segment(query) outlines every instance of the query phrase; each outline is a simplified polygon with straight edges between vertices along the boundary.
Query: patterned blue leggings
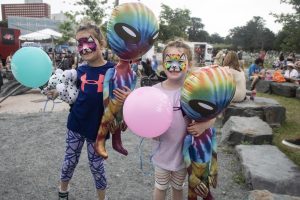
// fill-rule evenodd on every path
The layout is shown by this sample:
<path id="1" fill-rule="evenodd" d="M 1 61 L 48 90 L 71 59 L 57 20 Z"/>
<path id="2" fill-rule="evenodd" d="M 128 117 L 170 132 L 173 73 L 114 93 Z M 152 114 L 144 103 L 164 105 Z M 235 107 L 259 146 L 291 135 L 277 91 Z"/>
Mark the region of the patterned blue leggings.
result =
<path id="1" fill-rule="evenodd" d="M 104 167 L 103 163 L 104 159 L 95 153 L 94 148 L 94 142 L 87 139 L 86 139 L 78 133 L 74 132 L 70 130 L 67 130 L 66 137 L 66 148 L 64 160 L 62 165 L 61 176 L 61 181 L 67 181 L 71 180 L 74 171 L 78 163 L 83 145 L 85 140 L 87 141 L 87 149 L 90 169 L 93 175 L 95 182 L 96 188 L 99 189 L 103 190 L 107 187 L 107 183 L 105 173 Z"/>

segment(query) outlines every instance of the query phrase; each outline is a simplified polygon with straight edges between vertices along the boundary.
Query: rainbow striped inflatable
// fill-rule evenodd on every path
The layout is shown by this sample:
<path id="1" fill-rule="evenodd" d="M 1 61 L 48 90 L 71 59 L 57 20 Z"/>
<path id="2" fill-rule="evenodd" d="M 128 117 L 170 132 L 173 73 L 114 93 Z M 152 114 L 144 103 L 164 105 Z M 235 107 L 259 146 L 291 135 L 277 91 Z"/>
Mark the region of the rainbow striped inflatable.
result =
<path id="1" fill-rule="evenodd" d="M 234 95 L 235 91 L 235 82 L 231 73 L 230 72 L 228 67 L 221 67 L 215 65 L 198 68 L 194 68 L 188 73 L 183 86 L 181 93 L 181 105 L 183 110 L 187 115 L 188 117 L 197 121 L 205 121 L 211 119 L 215 117 L 225 109 L 230 103 Z"/>
<path id="2" fill-rule="evenodd" d="M 139 58 L 149 50 L 153 45 L 155 41 L 158 37 L 159 30 L 158 29 L 158 22 L 153 12 L 147 7 L 141 3 L 124 3 L 114 8 L 107 26 L 107 36 L 109 44 L 112 49 L 117 56 L 124 60 L 131 60 Z"/>

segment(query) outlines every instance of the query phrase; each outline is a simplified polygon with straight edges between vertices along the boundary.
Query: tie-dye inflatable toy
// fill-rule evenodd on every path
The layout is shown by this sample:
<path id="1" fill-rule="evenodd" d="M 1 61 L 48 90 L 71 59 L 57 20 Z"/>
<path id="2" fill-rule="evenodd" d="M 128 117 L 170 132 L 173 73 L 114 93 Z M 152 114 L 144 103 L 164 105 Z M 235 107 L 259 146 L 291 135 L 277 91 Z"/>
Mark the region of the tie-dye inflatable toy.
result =
<path id="1" fill-rule="evenodd" d="M 122 108 L 124 105 L 117 101 L 113 93 L 114 89 L 119 88 L 121 89 L 126 86 L 133 90 L 136 84 L 136 74 L 131 70 L 130 61 L 139 58 L 149 50 L 153 45 L 155 40 L 158 36 L 158 24 L 153 12 L 141 3 L 127 3 L 117 6 L 112 13 L 107 28 L 107 34 L 108 42 L 113 51 L 120 59 L 119 63 L 114 68 L 110 69 L 106 72 L 104 83 L 104 103 L 105 109 L 99 129 L 96 141 L 95 149 L 98 154 L 105 158 L 109 157 L 105 148 L 105 138 L 109 131 L 112 135 L 112 145 L 115 150 L 124 155 L 128 154 L 127 150 L 123 148 L 121 138 L 121 131 L 126 129 L 123 119 Z"/>
<path id="2" fill-rule="evenodd" d="M 185 80 L 181 93 L 181 105 L 184 112 L 190 119 L 198 121 L 206 121 L 216 117 L 219 114 L 230 104 L 235 92 L 235 83 L 232 75 L 227 67 L 207 66 L 208 67 L 196 68 L 189 72 Z M 209 188 L 211 186 L 216 187 L 217 171 L 217 157 L 216 150 L 217 146 L 216 139 L 216 132 L 212 127 L 203 132 L 200 136 L 196 137 L 189 134 L 185 137 L 183 149 L 184 160 L 188 169 L 188 182 L 189 186 L 188 193 L 188 200 L 197 200 L 197 196 L 200 196 L 205 199 L 212 199 L 212 198 Z"/>

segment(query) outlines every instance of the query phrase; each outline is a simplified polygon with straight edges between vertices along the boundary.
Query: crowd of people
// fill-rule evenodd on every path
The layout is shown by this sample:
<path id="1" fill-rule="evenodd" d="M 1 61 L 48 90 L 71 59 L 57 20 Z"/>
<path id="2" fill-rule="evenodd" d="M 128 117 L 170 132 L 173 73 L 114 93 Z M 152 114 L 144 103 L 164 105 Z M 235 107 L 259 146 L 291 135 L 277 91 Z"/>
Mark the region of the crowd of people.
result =
<path id="1" fill-rule="evenodd" d="M 263 80 L 279 82 L 290 82 L 294 84 L 300 84 L 300 60 L 297 60 L 295 53 L 289 53 L 285 60 L 284 52 L 280 52 L 276 61 L 274 61 L 273 65 L 268 67 L 265 66 L 265 59 L 268 55 L 268 52 L 262 50 L 257 54 L 253 56 L 257 56 L 256 57 L 253 62 L 249 65 L 247 70 L 244 70 L 245 63 L 243 59 L 243 51 L 241 50 L 237 52 L 225 50 L 220 50 L 214 58 L 214 64 L 221 66 L 229 66 L 232 73 L 236 80 L 237 84 L 237 90 L 236 95 L 233 101 L 241 101 L 246 94 L 246 80 L 251 81 L 250 89 L 251 91 L 251 95 L 255 96 L 256 92 L 256 86 L 259 80 Z M 273 56 L 274 52 L 271 52 L 272 56 Z M 236 97 L 240 95 L 243 97 Z M 247 73 L 244 71 L 248 71 Z M 252 96 L 249 98 L 253 98 Z"/>

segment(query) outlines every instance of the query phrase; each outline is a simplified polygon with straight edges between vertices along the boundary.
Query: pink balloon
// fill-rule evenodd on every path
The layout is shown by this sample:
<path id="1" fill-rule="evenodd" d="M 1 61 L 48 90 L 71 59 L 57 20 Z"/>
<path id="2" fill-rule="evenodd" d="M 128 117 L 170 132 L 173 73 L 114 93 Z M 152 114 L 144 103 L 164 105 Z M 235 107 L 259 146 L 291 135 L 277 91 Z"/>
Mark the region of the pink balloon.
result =
<path id="1" fill-rule="evenodd" d="M 142 87 L 133 91 L 126 99 L 124 103 L 123 112 L 124 119 L 128 127 L 131 131 L 137 135 L 148 138 L 156 137 L 164 133 L 170 126 L 172 121 L 173 115 L 173 107 L 170 100 L 168 96 L 158 89 L 153 87 Z"/>

